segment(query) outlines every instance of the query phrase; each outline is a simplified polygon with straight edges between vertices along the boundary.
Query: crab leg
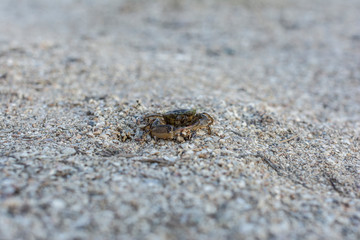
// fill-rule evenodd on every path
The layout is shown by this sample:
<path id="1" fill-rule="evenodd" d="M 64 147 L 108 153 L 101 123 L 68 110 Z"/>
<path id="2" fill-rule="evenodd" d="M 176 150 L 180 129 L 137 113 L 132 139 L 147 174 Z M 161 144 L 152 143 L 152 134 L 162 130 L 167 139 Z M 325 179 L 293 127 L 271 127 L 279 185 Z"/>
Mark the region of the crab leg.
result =
<path id="1" fill-rule="evenodd" d="M 197 122 L 190 126 L 186 127 L 187 128 L 191 129 L 191 130 L 195 131 L 202 128 L 207 128 L 208 132 L 208 134 L 211 134 L 211 130 L 210 125 L 213 124 L 214 120 L 209 114 L 205 113 L 201 113 L 200 115 L 201 117 Z"/>
<path id="2" fill-rule="evenodd" d="M 162 114 L 157 113 L 155 114 L 149 114 L 144 116 L 143 119 L 146 120 L 150 119 L 151 118 L 161 118 L 162 116 Z"/>

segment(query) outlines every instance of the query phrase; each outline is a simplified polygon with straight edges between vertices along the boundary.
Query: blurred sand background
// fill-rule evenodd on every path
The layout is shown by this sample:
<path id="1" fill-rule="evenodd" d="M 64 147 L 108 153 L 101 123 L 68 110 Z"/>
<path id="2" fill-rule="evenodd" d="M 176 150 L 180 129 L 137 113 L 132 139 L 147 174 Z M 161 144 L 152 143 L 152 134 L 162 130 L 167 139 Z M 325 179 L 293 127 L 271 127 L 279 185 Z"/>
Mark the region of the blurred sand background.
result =
<path id="1" fill-rule="evenodd" d="M 360 239 L 360 229 L 360 1 L 355 0 L 341 1 L 231 0 L 217 1 L 163 0 L 47 1 L 43 0 L 21 1 L 1 0 L 0 8 L 0 239 L 305 239 Z M 213 135 L 201 130 L 191 141 L 182 142 L 147 139 L 144 144 L 134 140 L 142 134 L 136 122 L 145 114 L 172 110 L 178 108 L 194 108 L 214 116 Z"/>

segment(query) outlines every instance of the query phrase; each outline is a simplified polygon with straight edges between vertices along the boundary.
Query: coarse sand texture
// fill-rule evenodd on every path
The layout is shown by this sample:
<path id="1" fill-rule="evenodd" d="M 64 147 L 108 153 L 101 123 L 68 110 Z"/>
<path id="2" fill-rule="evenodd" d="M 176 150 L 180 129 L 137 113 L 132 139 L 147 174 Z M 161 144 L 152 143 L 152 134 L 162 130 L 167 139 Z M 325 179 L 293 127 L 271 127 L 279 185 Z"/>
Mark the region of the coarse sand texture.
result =
<path id="1" fill-rule="evenodd" d="M 0 0 L 0 240 L 31 239 L 71 240 L 76 239 L 168 240 L 269 239 L 360 239 L 360 0 L 315 0 L 292 1 L 284 0 L 153 0 L 72 0 L 52 1 L 40 0 L 24 1 Z M 195 109 L 214 118 L 210 133 L 206 127 L 181 132 L 174 140 L 156 139 L 149 134 L 143 137 L 144 115 L 162 113 L 176 109 Z"/>

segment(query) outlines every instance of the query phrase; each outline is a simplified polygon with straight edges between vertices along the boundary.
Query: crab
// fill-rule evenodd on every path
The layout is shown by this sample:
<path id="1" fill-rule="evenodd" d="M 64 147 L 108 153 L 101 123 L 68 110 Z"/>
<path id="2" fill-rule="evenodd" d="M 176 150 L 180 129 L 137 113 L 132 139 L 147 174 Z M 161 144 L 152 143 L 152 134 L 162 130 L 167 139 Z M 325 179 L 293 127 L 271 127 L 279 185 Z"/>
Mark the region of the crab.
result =
<path id="1" fill-rule="evenodd" d="M 211 130 L 210 125 L 213 124 L 213 118 L 207 113 L 196 113 L 196 109 L 178 109 L 161 114 L 159 113 L 146 115 L 142 118 L 147 122 L 147 125 L 142 128 L 145 132 L 143 136 L 143 140 L 149 133 L 153 137 L 163 139 L 190 139 L 195 133 L 199 129 L 206 128 L 209 134 L 211 134 Z"/>

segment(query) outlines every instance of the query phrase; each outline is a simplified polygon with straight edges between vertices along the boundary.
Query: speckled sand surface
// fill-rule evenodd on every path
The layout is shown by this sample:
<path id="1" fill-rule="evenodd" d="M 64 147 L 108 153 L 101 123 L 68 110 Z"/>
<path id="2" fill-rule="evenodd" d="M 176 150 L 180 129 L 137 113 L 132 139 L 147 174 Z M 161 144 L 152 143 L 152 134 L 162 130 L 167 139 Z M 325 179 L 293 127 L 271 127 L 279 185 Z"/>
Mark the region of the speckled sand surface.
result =
<path id="1" fill-rule="evenodd" d="M 50 1 L 44 0 L 22 1 L 0 0 L 0 239 L 198 239 L 360 239 L 360 0 L 263 1 L 235 0 L 213 1 L 145 1 Z M 212 128 L 213 135 L 201 130 L 191 141 L 181 142 L 148 139 L 143 143 L 134 140 L 141 135 L 137 123 L 144 114 L 171 110 L 177 108 L 193 108 L 211 114 L 216 120 Z"/>

